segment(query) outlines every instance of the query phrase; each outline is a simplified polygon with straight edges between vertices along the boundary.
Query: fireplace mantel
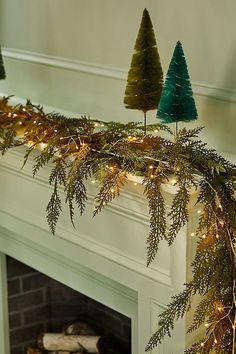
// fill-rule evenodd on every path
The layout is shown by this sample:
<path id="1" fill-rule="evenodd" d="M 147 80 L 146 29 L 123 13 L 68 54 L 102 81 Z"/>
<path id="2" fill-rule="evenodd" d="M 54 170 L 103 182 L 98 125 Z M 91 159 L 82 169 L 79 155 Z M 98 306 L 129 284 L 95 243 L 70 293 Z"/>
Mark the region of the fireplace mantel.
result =
<path id="1" fill-rule="evenodd" d="M 45 217 L 45 209 L 51 193 L 51 188 L 48 184 L 49 169 L 45 168 L 33 179 L 32 174 L 32 158 L 21 170 L 25 148 L 21 147 L 8 152 L 0 161 L 0 241 L 1 263 L 0 284 L 1 298 L 0 305 L 1 309 L 0 330 L 0 353 L 9 354 L 8 344 L 6 300 L 5 253 L 84 294 L 124 314 L 132 319 L 132 354 L 143 354 L 146 343 L 156 328 L 158 315 L 169 301 L 170 296 L 181 290 L 186 278 L 186 236 L 191 228 L 191 221 L 186 227 L 182 229 L 173 247 L 168 247 L 165 243 L 161 244 L 157 258 L 149 268 L 146 267 L 146 238 L 149 232 L 147 203 L 142 194 L 143 188 L 140 184 L 136 188 L 131 180 L 122 191 L 121 196 L 104 209 L 100 215 L 92 219 L 93 202 L 96 191 L 96 186 L 88 182 L 87 187 L 89 196 L 85 215 L 76 217 L 76 230 L 71 225 L 66 206 L 59 220 L 56 235 L 52 236 L 49 232 Z M 159 354 L 183 354 L 185 345 L 185 330 L 184 321 L 179 321 L 171 339 L 167 339 L 158 349 Z M 174 193 L 174 186 L 164 186 L 163 192 L 168 206 Z M 63 200 L 63 190 L 61 194 Z"/>

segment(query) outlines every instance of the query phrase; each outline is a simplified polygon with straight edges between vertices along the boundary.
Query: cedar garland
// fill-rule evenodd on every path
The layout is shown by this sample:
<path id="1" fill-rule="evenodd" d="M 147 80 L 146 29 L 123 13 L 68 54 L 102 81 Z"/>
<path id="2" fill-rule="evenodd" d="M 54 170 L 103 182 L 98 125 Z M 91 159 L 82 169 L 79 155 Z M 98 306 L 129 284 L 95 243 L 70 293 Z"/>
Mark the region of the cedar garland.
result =
<path id="1" fill-rule="evenodd" d="M 174 240 L 179 229 L 185 225 L 188 219 L 189 188 L 199 187 L 197 204 L 201 204 L 202 211 L 196 233 L 198 244 L 195 258 L 192 264 L 193 277 L 191 281 L 185 285 L 184 291 L 174 297 L 168 307 L 160 316 L 159 329 L 151 338 L 145 350 L 150 350 L 160 343 L 165 335 L 170 335 L 176 319 L 181 318 L 189 310 L 192 296 L 200 294 L 201 300 L 195 312 L 189 332 L 205 323 L 206 328 L 204 337 L 190 348 L 186 350 L 186 354 L 209 353 L 213 351 L 218 354 L 228 353 L 235 354 L 236 302 L 236 201 L 234 196 L 236 175 L 236 166 L 217 154 L 214 150 L 209 149 L 198 138 L 201 129 L 183 129 L 179 131 L 177 140 L 173 139 L 173 132 L 163 124 L 147 125 L 147 135 L 143 134 L 145 127 L 141 124 L 132 122 L 125 124 L 93 120 L 85 116 L 69 119 L 60 114 L 52 113 L 46 114 L 41 106 L 35 106 L 29 101 L 24 105 L 11 106 L 7 97 L 0 100 L 0 150 L 4 155 L 8 149 L 22 145 L 28 145 L 25 156 L 24 164 L 33 151 L 37 151 L 33 172 L 33 176 L 48 163 L 52 166 L 49 182 L 52 186 L 53 192 L 47 207 L 47 220 L 52 233 L 56 233 L 56 226 L 61 210 L 61 201 L 58 192 L 58 184 L 65 189 L 65 199 L 68 205 L 72 222 L 74 215 L 74 203 L 78 204 L 81 214 L 84 210 L 86 201 L 86 180 L 91 177 L 100 183 L 100 190 L 96 199 L 97 204 L 94 214 L 98 213 L 115 197 L 119 195 L 120 187 L 126 183 L 128 174 L 144 176 L 145 194 L 148 200 L 150 213 L 150 233 L 147 240 L 147 264 L 151 263 L 155 256 L 161 239 L 166 239 L 170 245 Z M 162 183 L 171 183 L 174 174 L 177 190 L 168 216 L 167 214 L 161 188 Z M 164 129 L 170 133 L 170 139 L 165 139 L 152 132 Z M 167 216 L 171 222 L 169 234 L 165 231 Z"/>

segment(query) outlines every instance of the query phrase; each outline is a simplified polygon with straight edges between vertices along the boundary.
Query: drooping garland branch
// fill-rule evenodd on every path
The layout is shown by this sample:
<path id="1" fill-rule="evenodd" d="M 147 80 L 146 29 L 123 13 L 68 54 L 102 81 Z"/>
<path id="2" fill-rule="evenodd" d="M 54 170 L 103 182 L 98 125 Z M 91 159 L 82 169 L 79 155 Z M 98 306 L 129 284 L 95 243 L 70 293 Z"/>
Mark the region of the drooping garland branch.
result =
<path id="1" fill-rule="evenodd" d="M 236 201 L 234 197 L 236 172 L 236 166 L 224 159 L 213 150 L 209 150 L 198 138 L 201 128 L 189 130 L 183 129 L 178 132 L 178 139 L 172 139 L 172 131 L 164 125 L 156 124 L 145 127 L 138 123 L 103 122 L 85 117 L 69 119 L 59 114 L 53 113 L 46 114 L 41 106 L 35 106 L 29 101 L 24 105 L 11 106 L 7 97 L 0 100 L 0 149 L 3 155 L 8 149 L 22 145 L 27 145 L 24 164 L 33 150 L 38 151 L 33 168 L 33 176 L 48 163 L 53 165 L 49 180 L 53 190 L 52 195 L 46 209 L 48 223 L 51 231 L 54 235 L 62 206 L 61 198 L 58 192 L 58 186 L 63 186 L 65 193 L 65 200 L 68 205 L 72 224 L 74 220 L 74 204 L 78 206 L 80 213 L 84 211 L 87 197 L 85 182 L 89 177 L 97 180 L 100 186 L 95 202 L 94 216 L 98 213 L 111 201 L 119 195 L 120 189 L 126 182 L 128 174 L 144 176 L 144 193 L 148 201 L 150 216 L 150 231 L 147 241 L 147 266 L 155 257 L 159 243 L 163 238 L 171 246 L 179 230 L 188 222 L 188 205 L 191 187 L 199 188 L 197 203 L 201 205 L 202 211 L 196 233 L 198 240 L 196 255 L 192 265 L 193 275 L 191 281 L 186 284 L 183 292 L 173 297 L 172 301 L 167 308 L 160 316 L 160 325 L 158 330 L 151 338 L 145 350 L 150 350 L 163 340 L 164 335 L 171 333 L 175 320 L 183 316 L 190 309 L 192 296 L 200 294 L 201 298 L 194 315 L 193 322 L 188 331 L 192 331 L 205 323 L 206 332 L 203 338 L 186 351 L 187 354 L 209 353 L 213 350 L 217 353 L 235 353 L 235 337 L 236 315 L 235 301 L 236 259 Z M 174 174 L 177 188 L 170 211 L 166 213 L 165 201 L 162 194 L 161 184 L 170 182 Z M 166 139 L 152 132 L 166 129 L 171 135 L 171 139 Z M 167 232 L 167 217 L 171 224 Z M 146 128 L 148 135 L 143 134 Z"/>

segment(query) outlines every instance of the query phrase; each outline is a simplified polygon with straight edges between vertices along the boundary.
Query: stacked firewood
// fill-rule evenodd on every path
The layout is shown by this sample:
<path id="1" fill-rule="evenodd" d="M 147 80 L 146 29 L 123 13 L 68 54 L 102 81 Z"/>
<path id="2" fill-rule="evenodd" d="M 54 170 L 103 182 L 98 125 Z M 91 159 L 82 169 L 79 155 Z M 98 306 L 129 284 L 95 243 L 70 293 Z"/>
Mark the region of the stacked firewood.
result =
<path id="1" fill-rule="evenodd" d="M 37 340 L 37 348 L 28 347 L 27 354 L 67 354 L 71 353 L 76 354 L 86 353 L 103 354 L 108 351 L 104 348 L 107 346 L 107 342 L 105 338 L 96 334 L 93 330 L 88 324 L 81 322 L 77 322 L 70 325 L 63 329 L 62 333 L 44 333 L 39 336 Z"/>

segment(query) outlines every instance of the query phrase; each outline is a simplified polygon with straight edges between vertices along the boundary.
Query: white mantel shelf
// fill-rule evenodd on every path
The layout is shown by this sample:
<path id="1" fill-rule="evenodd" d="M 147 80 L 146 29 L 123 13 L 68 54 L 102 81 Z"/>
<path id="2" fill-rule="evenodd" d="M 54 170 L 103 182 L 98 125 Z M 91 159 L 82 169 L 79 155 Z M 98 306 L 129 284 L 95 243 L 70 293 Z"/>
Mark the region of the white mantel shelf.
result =
<path id="1" fill-rule="evenodd" d="M 32 174 L 32 160 L 21 170 L 25 148 L 21 147 L 9 152 L 0 159 L 0 244 L 1 260 L 0 287 L 1 295 L 0 308 L 2 308 L 0 323 L 0 353 L 9 354 L 8 347 L 6 299 L 6 284 L 4 256 L 7 254 L 88 296 L 124 314 L 132 319 L 132 354 L 143 354 L 148 340 L 157 327 L 157 316 L 165 307 L 172 295 L 178 292 L 186 281 L 186 236 L 191 227 L 191 223 L 182 229 L 173 247 L 169 248 L 165 243 L 161 244 L 157 258 L 149 268 L 146 267 L 146 240 L 149 230 L 149 223 L 147 203 L 142 194 L 143 188 L 140 184 L 136 188 L 131 181 L 122 191 L 121 196 L 104 209 L 100 215 L 92 219 L 93 202 L 97 187 L 88 182 L 88 203 L 85 214 L 81 217 L 76 215 L 76 230 L 71 225 L 68 212 L 66 206 L 59 220 L 55 237 L 51 235 L 46 222 L 45 209 L 52 190 L 48 183 L 49 168 L 45 168 L 33 179 Z M 163 354 L 183 354 L 185 345 L 185 336 L 184 321 L 180 321 L 171 339 L 166 339 L 160 347 L 152 352 Z M 168 206 L 173 195 L 173 189 L 169 187 L 163 191 Z M 63 191 L 60 192 L 63 200 Z"/>

